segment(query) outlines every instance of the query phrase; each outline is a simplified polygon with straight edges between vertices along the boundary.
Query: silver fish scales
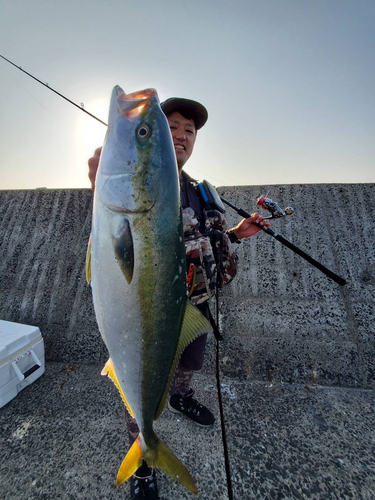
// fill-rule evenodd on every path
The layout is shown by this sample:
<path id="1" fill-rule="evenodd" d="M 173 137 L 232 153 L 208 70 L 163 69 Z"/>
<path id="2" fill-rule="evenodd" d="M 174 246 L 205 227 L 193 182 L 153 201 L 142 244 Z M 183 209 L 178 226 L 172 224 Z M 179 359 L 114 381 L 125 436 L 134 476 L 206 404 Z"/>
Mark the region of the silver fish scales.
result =
<path id="1" fill-rule="evenodd" d="M 196 493 L 194 481 L 185 467 L 156 435 L 153 429 L 153 422 L 162 412 L 178 361 L 185 347 L 199 335 L 212 328 L 197 309 L 188 302 L 186 292 L 186 265 L 180 205 L 178 173 L 173 145 L 167 120 L 161 109 L 156 90 L 149 89 L 127 95 L 118 85 L 112 92 L 109 116 L 109 123 L 98 170 L 95 187 L 91 241 L 88 251 L 87 274 L 91 281 L 95 312 L 100 332 L 111 356 L 102 373 L 110 376 L 118 388 L 129 411 L 136 419 L 140 433 L 121 465 L 117 478 L 118 486 L 128 479 L 146 459 L 149 466 L 161 469 Z"/>

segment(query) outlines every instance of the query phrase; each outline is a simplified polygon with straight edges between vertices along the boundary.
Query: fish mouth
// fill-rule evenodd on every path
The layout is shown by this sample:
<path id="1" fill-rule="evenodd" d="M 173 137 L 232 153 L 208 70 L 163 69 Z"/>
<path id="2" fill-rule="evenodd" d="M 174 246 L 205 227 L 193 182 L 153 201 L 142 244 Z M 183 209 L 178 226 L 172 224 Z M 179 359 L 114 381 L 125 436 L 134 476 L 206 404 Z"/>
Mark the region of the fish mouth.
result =
<path id="1" fill-rule="evenodd" d="M 157 91 L 155 89 L 151 88 L 140 91 L 134 92 L 130 94 L 126 94 L 120 86 L 116 86 L 114 90 L 117 95 L 117 105 L 119 114 L 124 115 L 128 118 L 137 118 L 145 109 L 150 102 L 152 97 L 158 97 Z"/>

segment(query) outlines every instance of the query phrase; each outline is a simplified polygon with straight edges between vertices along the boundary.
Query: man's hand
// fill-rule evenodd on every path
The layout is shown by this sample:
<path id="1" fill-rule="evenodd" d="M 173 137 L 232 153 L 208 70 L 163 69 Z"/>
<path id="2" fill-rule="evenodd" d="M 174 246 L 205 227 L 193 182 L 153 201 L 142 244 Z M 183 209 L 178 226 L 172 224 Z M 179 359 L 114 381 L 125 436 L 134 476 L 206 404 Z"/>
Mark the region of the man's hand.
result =
<path id="1" fill-rule="evenodd" d="M 262 228 L 258 226 L 270 226 L 270 223 L 264 220 L 262 216 L 258 213 L 254 213 L 251 217 L 246 219 L 242 219 L 239 223 L 233 230 L 234 233 L 239 240 L 245 238 L 250 237 L 258 233 Z"/>
<path id="2" fill-rule="evenodd" d="M 94 192 L 95 187 L 95 183 L 96 175 L 99 163 L 102 147 L 100 147 L 95 150 L 94 154 L 95 155 L 88 160 L 89 169 L 88 176 L 90 180 L 92 189 Z"/>

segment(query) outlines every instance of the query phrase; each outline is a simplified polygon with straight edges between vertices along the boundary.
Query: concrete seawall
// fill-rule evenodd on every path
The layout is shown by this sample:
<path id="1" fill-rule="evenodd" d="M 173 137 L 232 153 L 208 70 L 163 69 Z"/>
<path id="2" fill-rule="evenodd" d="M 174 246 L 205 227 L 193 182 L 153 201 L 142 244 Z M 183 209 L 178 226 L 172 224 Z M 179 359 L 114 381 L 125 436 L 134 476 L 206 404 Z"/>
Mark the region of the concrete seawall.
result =
<path id="1" fill-rule="evenodd" d="M 357 185 L 306 185 L 221 188 L 220 193 L 236 205 L 250 212 L 255 211 L 255 198 L 266 192 L 283 207 L 291 204 L 296 210 L 294 215 L 273 223 L 273 229 L 349 282 L 345 287 L 340 287 L 297 255 L 264 233 L 235 246 L 239 257 L 239 272 L 234 282 L 223 289 L 220 298 L 220 324 L 225 339 L 221 346 L 223 374 L 233 378 L 320 384 L 367 388 L 375 388 L 373 361 L 375 352 L 374 341 L 375 252 L 374 245 L 375 223 L 375 184 Z M 0 191 L 0 319 L 39 326 L 45 341 L 47 361 L 74 363 L 96 363 L 106 361 L 107 354 L 96 326 L 90 289 L 86 284 L 84 268 L 86 249 L 91 223 L 92 193 L 88 190 L 35 190 L 31 191 Z M 208 374 L 213 373 L 214 342 L 210 339 L 204 370 Z M 240 218 L 229 209 L 227 215 L 229 226 L 234 225 Z"/>

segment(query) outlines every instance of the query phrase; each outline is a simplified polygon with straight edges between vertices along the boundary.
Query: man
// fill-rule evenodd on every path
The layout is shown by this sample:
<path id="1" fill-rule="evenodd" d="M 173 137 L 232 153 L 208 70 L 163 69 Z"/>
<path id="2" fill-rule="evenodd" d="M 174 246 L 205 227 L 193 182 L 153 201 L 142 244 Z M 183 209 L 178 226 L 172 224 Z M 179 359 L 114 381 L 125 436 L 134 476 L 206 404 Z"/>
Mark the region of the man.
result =
<path id="1" fill-rule="evenodd" d="M 182 170 L 193 152 L 198 130 L 204 126 L 208 118 L 207 108 L 195 101 L 174 97 L 162 102 L 161 107 L 168 119 L 176 156 L 181 188 L 181 202 L 183 213 L 184 232 L 188 269 L 194 277 L 189 294 L 190 299 L 210 321 L 211 317 L 207 301 L 215 292 L 216 281 L 220 279 L 221 283 L 229 283 L 236 274 L 236 255 L 230 248 L 229 240 L 233 243 L 256 234 L 261 230 L 260 226 L 268 225 L 258 213 L 247 219 L 244 219 L 235 227 L 225 232 L 225 221 L 221 213 L 205 205 L 198 195 L 194 181 Z M 207 334 L 199 337 L 186 348 L 181 358 L 170 392 L 168 406 L 171 411 L 185 415 L 202 427 L 213 425 L 214 417 L 210 410 L 193 398 L 194 391 L 191 387 L 192 373 L 202 368 Z M 131 481 L 131 499 L 158 500 L 158 495 L 155 472 L 144 462 Z M 89 166 L 89 176 L 93 191 L 95 187 L 95 179 L 102 148 L 98 148 L 88 162 Z M 127 414 L 130 444 L 135 440 L 139 432 L 135 421 Z"/>

